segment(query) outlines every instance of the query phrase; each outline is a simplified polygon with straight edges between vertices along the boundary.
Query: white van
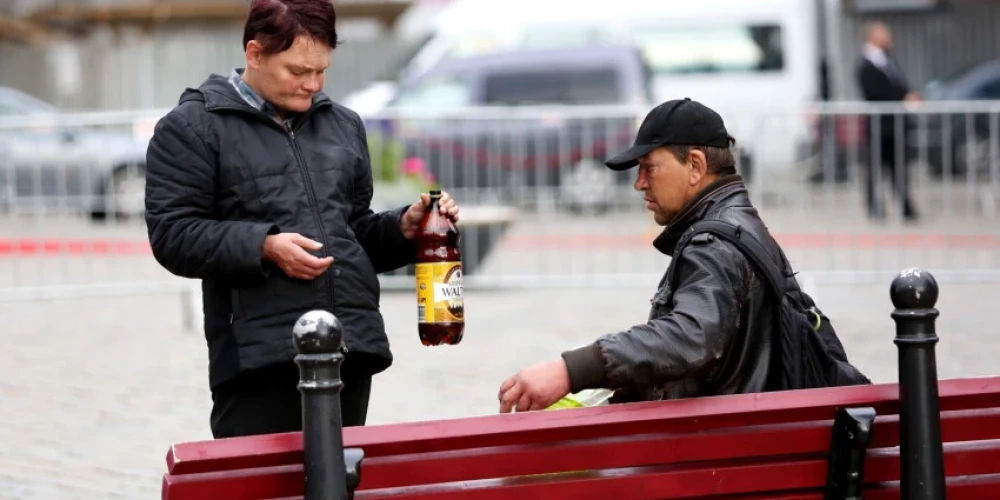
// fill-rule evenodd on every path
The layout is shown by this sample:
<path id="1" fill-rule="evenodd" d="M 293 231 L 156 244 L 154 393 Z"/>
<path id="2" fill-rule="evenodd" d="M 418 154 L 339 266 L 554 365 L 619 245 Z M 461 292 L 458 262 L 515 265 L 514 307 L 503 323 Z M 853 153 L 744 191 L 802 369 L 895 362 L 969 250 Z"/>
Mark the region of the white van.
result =
<path id="1" fill-rule="evenodd" d="M 698 100 L 722 113 L 738 142 L 749 149 L 755 171 L 790 168 L 810 138 L 810 125 L 804 116 L 775 114 L 775 109 L 795 109 L 819 97 L 819 66 L 815 2 L 805 0 L 589 0 L 456 0 L 435 19 L 431 37 L 401 71 L 400 80 L 407 80 L 431 68 L 443 59 L 482 54 L 515 46 L 564 46 L 599 41 L 637 43 L 653 72 L 652 91 L 657 102 L 682 97 Z"/>

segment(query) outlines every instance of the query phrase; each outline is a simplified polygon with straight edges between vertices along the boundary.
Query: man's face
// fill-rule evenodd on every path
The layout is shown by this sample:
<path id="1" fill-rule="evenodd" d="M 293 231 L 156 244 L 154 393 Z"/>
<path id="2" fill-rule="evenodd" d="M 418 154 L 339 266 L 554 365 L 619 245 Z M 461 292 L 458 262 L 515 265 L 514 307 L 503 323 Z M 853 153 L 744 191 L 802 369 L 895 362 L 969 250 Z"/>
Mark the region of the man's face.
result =
<path id="1" fill-rule="evenodd" d="M 249 43 L 247 49 L 247 67 L 255 72 L 255 90 L 265 99 L 280 110 L 292 112 L 304 112 L 311 107 L 313 96 L 323 88 L 325 71 L 329 65 L 332 49 L 326 43 L 306 35 L 299 35 L 287 51 L 266 55 L 261 52 L 259 43 L 253 40 Z"/>
<path id="2" fill-rule="evenodd" d="M 704 156 L 700 151 L 692 150 L 686 162 L 679 161 L 670 151 L 661 147 L 640 158 L 637 177 L 634 188 L 643 193 L 647 209 L 651 211 L 657 224 L 664 226 L 670 224 L 683 207 L 697 194 L 697 188 L 704 177 L 706 172 Z"/>
<path id="3" fill-rule="evenodd" d="M 887 50 L 891 48 L 892 42 L 891 32 L 887 26 L 879 24 L 873 29 L 872 36 L 872 43 L 878 47 Z"/>

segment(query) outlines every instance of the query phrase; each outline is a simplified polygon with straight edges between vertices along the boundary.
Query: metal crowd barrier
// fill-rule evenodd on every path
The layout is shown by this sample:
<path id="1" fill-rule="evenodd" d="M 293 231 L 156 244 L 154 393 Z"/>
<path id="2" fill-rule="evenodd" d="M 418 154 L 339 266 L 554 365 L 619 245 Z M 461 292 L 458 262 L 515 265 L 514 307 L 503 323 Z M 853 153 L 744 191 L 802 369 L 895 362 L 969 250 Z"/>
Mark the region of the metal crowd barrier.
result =
<path id="1" fill-rule="evenodd" d="M 928 102 L 912 105 L 848 102 L 720 110 L 737 140 L 737 168 L 747 179 L 751 197 L 805 281 L 876 284 L 918 260 L 942 280 L 999 281 L 1000 273 L 1000 102 Z M 668 262 L 649 245 L 658 231 L 632 187 L 634 171 L 616 174 L 603 167 L 604 158 L 629 145 L 647 107 L 598 107 L 590 108 L 488 108 L 387 112 L 364 117 L 376 184 L 374 204 L 376 210 L 410 203 L 433 182 L 453 194 L 463 206 L 463 255 L 467 287 L 509 287 L 650 286 Z M 0 301 L 119 294 L 182 292 L 188 312 L 196 310 L 198 282 L 172 277 L 152 259 L 140 212 L 145 148 L 153 126 L 165 110 L 75 114 L 0 120 Z M 905 221 L 892 179 L 904 177 L 920 219 Z M 412 270 L 404 269 L 381 276 L 385 289 L 412 290 Z M 870 178 L 885 219 L 871 219 L 867 213 L 865 180 Z M 893 147 L 895 168 L 878 166 L 883 175 L 869 177 L 871 159 L 882 159 L 884 147 Z"/>

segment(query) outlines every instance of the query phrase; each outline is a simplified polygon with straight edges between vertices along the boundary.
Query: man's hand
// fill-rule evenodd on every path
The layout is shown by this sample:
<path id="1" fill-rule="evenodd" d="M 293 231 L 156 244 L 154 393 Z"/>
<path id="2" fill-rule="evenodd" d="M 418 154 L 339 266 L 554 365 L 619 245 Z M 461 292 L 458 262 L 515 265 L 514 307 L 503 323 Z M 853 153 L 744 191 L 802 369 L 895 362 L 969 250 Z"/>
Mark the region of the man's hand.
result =
<path id="1" fill-rule="evenodd" d="M 333 261 L 333 257 L 328 256 L 323 258 L 319 258 L 307 252 L 306 249 L 319 250 L 322 244 L 296 233 L 281 233 L 265 237 L 263 252 L 264 258 L 272 262 L 285 272 L 289 277 L 307 280 L 314 279 L 326 271 Z"/>
<path id="2" fill-rule="evenodd" d="M 533 365 L 522 370 L 502 383 L 498 397 L 500 401 L 500 413 L 507 413 L 516 408 L 518 412 L 541 410 L 550 406 L 569 393 L 570 389 L 570 381 L 568 372 L 565 362 L 561 359 L 554 361 Z"/>
<path id="3" fill-rule="evenodd" d="M 402 233 L 405 238 L 411 240 L 415 237 L 416 233 L 430 203 L 430 198 L 429 194 L 424 193 L 420 195 L 420 200 L 410 206 L 401 218 L 400 227 Z M 441 197 L 439 201 L 440 212 L 448 217 L 454 222 L 458 223 L 458 216 L 459 208 L 456 203 L 447 192 L 442 191 Z"/>

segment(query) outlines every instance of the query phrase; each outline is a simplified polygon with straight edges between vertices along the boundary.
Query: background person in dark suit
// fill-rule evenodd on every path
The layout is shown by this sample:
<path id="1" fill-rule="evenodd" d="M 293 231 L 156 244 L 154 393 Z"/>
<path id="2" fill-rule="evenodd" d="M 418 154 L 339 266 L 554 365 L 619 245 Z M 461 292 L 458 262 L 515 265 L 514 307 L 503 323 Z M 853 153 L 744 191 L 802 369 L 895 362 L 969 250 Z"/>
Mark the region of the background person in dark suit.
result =
<path id="1" fill-rule="evenodd" d="M 868 214 L 873 219 L 882 219 L 886 215 L 877 188 L 881 171 L 888 175 L 894 189 L 902 204 L 904 219 L 914 220 L 918 217 L 909 194 L 908 170 L 903 152 L 906 127 L 906 115 L 884 114 L 877 119 L 870 117 L 867 122 L 870 141 L 878 141 L 878 150 L 870 155 L 865 180 L 866 198 Z M 862 49 L 862 57 L 857 69 L 857 76 L 864 100 L 880 102 L 918 101 L 922 97 L 917 93 L 911 91 L 905 77 L 890 52 L 892 42 L 891 33 L 887 25 L 881 22 L 868 23 L 865 29 L 866 42 Z M 902 150 L 897 156 L 897 147 Z"/>

